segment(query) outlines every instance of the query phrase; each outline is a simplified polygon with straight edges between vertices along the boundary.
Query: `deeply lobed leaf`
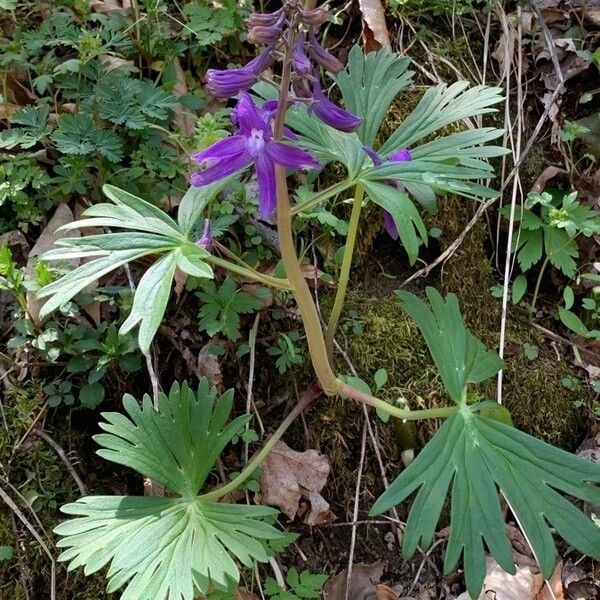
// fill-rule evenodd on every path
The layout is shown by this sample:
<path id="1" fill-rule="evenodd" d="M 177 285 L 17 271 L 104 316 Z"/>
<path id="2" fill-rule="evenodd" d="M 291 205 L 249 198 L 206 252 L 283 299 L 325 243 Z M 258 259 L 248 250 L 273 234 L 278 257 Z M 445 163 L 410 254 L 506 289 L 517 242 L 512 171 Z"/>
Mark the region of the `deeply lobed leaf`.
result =
<path id="1" fill-rule="evenodd" d="M 558 492 L 595 504 L 600 504 L 600 466 L 556 448 L 500 422 L 478 415 L 471 408 L 463 407 L 449 418 L 408 468 L 399 476 L 376 502 L 371 512 L 378 515 L 396 505 L 418 490 L 406 524 L 402 551 L 409 559 L 419 543 L 425 548 L 430 545 L 449 488 L 451 488 L 451 531 L 447 547 L 444 566 L 445 572 L 454 570 L 462 554 L 468 591 L 472 598 L 478 598 L 485 574 L 484 544 L 506 572 L 514 573 L 514 565 L 505 531 L 504 520 L 498 498 L 499 491 L 504 495 L 527 535 L 545 577 L 551 577 L 556 558 L 556 549 L 550 530 L 550 525 L 570 544 L 591 557 L 600 557 L 600 531 L 593 522 Z"/>

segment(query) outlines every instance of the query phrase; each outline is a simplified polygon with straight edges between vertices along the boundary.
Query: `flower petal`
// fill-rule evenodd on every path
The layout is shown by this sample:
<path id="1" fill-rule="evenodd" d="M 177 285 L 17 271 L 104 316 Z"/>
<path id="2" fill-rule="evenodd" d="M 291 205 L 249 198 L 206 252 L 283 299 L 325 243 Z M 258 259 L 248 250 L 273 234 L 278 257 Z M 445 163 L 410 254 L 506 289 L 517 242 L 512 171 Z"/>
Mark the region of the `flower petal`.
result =
<path id="1" fill-rule="evenodd" d="M 374 165 L 374 166 L 378 166 L 382 164 L 382 160 L 378 153 L 371 148 L 371 147 L 364 145 L 363 146 L 363 150 L 371 159 Z"/>
<path id="2" fill-rule="evenodd" d="M 237 124 L 242 135 L 249 136 L 253 130 L 262 131 L 264 139 L 267 141 L 271 138 L 271 130 L 268 124 L 269 116 L 270 111 L 264 111 L 255 105 L 251 96 L 245 91 L 241 91 L 239 99 L 232 113 L 231 118 L 233 122 Z"/>
<path id="3" fill-rule="evenodd" d="M 317 168 L 321 167 L 321 163 L 306 151 L 296 147 L 272 140 L 266 146 L 266 151 L 269 157 L 275 162 L 287 168 L 294 169 L 313 168 Z"/>
<path id="4" fill-rule="evenodd" d="M 206 163 L 214 163 L 217 161 L 226 160 L 246 150 L 246 136 L 234 135 L 218 141 L 207 148 L 193 155 L 192 159 L 199 164 Z"/>
<path id="5" fill-rule="evenodd" d="M 406 148 L 403 148 L 389 155 L 388 160 L 394 162 L 404 162 L 412 160 L 412 156 L 410 151 Z"/>
<path id="6" fill-rule="evenodd" d="M 384 210 L 383 213 L 383 219 L 384 227 L 389 236 L 394 240 L 398 240 L 398 231 L 396 225 L 392 216 L 389 212 Z"/>
<path id="7" fill-rule="evenodd" d="M 250 165 L 254 159 L 245 151 L 225 159 L 219 161 L 219 162 L 201 171 L 196 172 L 191 175 L 190 181 L 192 186 L 200 187 L 220 180 Z"/>
<path id="8" fill-rule="evenodd" d="M 350 133 L 356 131 L 362 123 L 361 118 L 341 108 L 326 98 L 322 91 L 317 76 L 313 84 L 313 96 L 315 101 L 312 105 L 313 112 L 324 122 L 332 127 L 341 131 Z"/>
<path id="9" fill-rule="evenodd" d="M 261 153 L 256 159 L 256 171 L 259 190 L 259 211 L 262 217 L 269 218 L 273 213 L 276 203 L 276 190 L 275 167 L 273 162 L 265 153 Z"/>
<path id="10" fill-rule="evenodd" d="M 337 73 L 343 70 L 344 67 L 340 61 L 319 44 L 312 28 L 309 28 L 309 52 L 312 58 L 319 64 L 327 70 L 333 73 Z"/>

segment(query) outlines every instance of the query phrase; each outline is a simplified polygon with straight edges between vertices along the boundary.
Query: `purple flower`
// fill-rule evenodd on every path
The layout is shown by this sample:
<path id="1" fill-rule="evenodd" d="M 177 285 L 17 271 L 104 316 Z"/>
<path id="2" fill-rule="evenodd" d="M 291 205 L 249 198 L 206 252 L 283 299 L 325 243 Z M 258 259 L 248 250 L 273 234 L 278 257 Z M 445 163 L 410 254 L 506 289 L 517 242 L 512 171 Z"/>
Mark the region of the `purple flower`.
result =
<path id="1" fill-rule="evenodd" d="M 257 21 L 256 18 L 252 21 L 248 20 L 247 22 L 257 22 L 249 28 L 248 41 L 253 44 L 270 44 L 278 41 L 282 33 L 284 21 L 285 21 L 285 13 L 280 10 L 277 18 L 278 13 L 274 13 L 267 15 L 257 15 L 260 16 L 268 16 L 268 19 L 264 19 L 262 23 Z"/>
<path id="2" fill-rule="evenodd" d="M 202 237 L 196 241 L 196 245 L 204 249 L 209 252 L 213 249 L 213 239 L 211 229 L 211 221 L 207 218 L 204 222 L 204 229 Z"/>
<path id="3" fill-rule="evenodd" d="M 335 57 L 320 45 L 316 38 L 312 27 L 309 31 L 309 52 L 313 60 L 332 73 L 336 73 L 344 69 L 342 63 Z"/>
<path id="4" fill-rule="evenodd" d="M 305 44 L 305 35 L 303 31 L 298 37 L 298 39 L 292 53 L 292 60 L 294 71 L 299 74 L 306 75 L 311 73 L 313 69 L 311 61 L 306 55 L 304 46 Z"/>
<path id="5" fill-rule="evenodd" d="M 237 95 L 240 91 L 249 89 L 257 82 L 261 72 L 271 65 L 273 58 L 273 53 L 275 48 L 275 44 L 271 44 L 266 50 L 243 67 L 235 69 L 217 70 L 213 69 L 209 69 L 206 74 L 206 89 L 213 95 L 219 97 L 229 97 Z"/>
<path id="6" fill-rule="evenodd" d="M 362 123 L 361 118 L 343 109 L 327 99 L 323 93 L 316 73 L 313 83 L 313 97 L 314 101 L 311 105 L 312 111 L 324 122 L 334 128 L 347 133 L 356 131 Z"/>
<path id="7" fill-rule="evenodd" d="M 191 175 L 191 184 L 200 187 L 222 179 L 254 163 L 259 187 L 259 210 L 263 217 L 271 216 L 275 207 L 276 199 L 275 164 L 291 169 L 317 168 L 322 165 L 306 151 L 272 139 L 271 123 L 273 111 L 268 108 L 259 109 L 255 106 L 250 95 L 243 90 L 234 111 L 233 118 L 239 129 L 236 134 L 217 142 L 208 148 L 196 154 L 191 158 L 206 168 Z"/>
<path id="8" fill-rule="evenodd" d="M 383 215 L 383 223 L 386 231 L 392 239 L 397 240 L 399 235 L 396 225 L 391 214 L 384 210 Z M 409 150 L 404 148 L 389 155 L 388 160 L 392 162 L 404 162 L 412 160 L 412 156 Z M 374 165 L 378 166 L 384 163 L 378 153 L 368 146 L 363 146 L 364 151 L 372 160 Z M 392 180 L 386 180 L 385 183 L 402 191 L 404 190 L 404 187 L 400 181 Z"/>

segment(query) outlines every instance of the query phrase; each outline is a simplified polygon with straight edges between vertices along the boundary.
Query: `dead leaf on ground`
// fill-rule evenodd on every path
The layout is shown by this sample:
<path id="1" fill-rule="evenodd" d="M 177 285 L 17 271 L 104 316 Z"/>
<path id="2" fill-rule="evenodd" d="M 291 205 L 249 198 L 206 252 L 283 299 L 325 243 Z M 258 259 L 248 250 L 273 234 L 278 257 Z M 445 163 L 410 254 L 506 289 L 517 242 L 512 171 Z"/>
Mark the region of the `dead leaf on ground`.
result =
<path id="1" fill-rule="evenodd" d="M 380 561 L 371 565 L 358 564 L 353 565 L 352 572 L 349 584 L 347 597 L 352 600 L 377 600 L 377 590 L 378 584 L 388 563 Z M 346 568 L 337 575 L 333 577 L 325 584 L 324 591 L 324 598 L 327 600 L 345 600 L 346 596 L 347 575 L 349 575 Z"/>
<path id="2" fill-rule="evenodd" d="M 102 13 L 108 13 L 117 11 L 120 12 L 126 12 L 131 6 L 130 0 L 125 0 L 121 1 L 117 0 L 91 0 L 89 4 L 91 9 L 95 12 Z"/>
<path id="3" fill-rule="evenodd" d="M 550 600 L 551 596 L 545 583 L 543 575 L 530 567 L 517 567 L 516 575 L 511 575 L 505 572 L 491 556 L 486 556 L 486 574 L 482 592 L 478 600 Z M 559 563 L 555 569 L 550 581 L 551 586 L 557 600 L 564 600 L 561 581 L 562 563 Z M 470 600 L 470 595 L 466 592 L 456 598 L 456 600 Z"/>
<path id="4" fill-rule="evenodd" d="M 195 130 L 195 121 L 191 114 L 180 104 L 175 108 L 173 109 L 174 115 L 174 120 L 185 135 L 192 135 Z M 173 64 L 174 64 L 176 75 L 176 81 L 172 91 L 176 97 L 181 97 L 187 94 L 188 90 L 185 76 L 185 72 L 182 67 L 178 58 L 176 58 Z"/>
<path id="5" fill-rule="evenodd" d="M 390 48 L 391 44 L 388 30 L 386 22 L 384 9 L 381 0 L 359 0 L 359 4 L 363 20 L 363 27 L 364 49 L 366 53 L 384 48 Z"/>
<path id="6" fill-rule="evenodd" d="M 376 587 L 376 600 L 400 600 L 398 594 L 390 587 L 379 583 Z"/>
<path id="7" fill-rule="evenodd" d="M 542 589 L 535 599 L 537 600 L 564 600 L 565 597 L 563 587 L 562 578 L 563 562 L 559 561 L 550 579 L 543 585 Z"/>
<path id="8" fill-rule="evenodd" d="M 76 230 L 57 232 L 60 227 L 69 223 L 73 222 L 74 218 L 72 211 L 67 204 L 59 204 L 51 219 L 41 233 L 29 254 L 26 267 L 27 274 L 31 279 L 35 278 L 35 266 L 36 262 L 35 258 L 55 247 L 55 242 L 60 239 L 74 237 L 79 237 L 80 233 Z M 36 297 L 35 292 L 27 291 L 27 299 L 28 311 L 31 318 L 35 323 L 41 323 L 39 313 L 44 302 L 39 301 Z M 73 267 L 79 265 L 79 260 L 70 261 Z"/>
<path id="9" fill-rule="evenodd" d="M 210 352 L 210 347 L 216 345 L 212 341 L 211 342 L 202 347 L 198 355 L 197 362 L 197 369 L 196 371 L 200 377 L 204 376 L 215 386 L 219 389 L 221 389 L 223 384 L 223 377 L 220 364 L 217 356 Z"/>
<path id="10" fill-rule="evenodd" d="M 567 170 L 554 166 L 547 166 L 544 170 L 537 178 L 531 189 L 531 193 L 542 193 L 546 187 L 546 183 L 555 177 L 560 174 L 567 174 Z"/>
<path id="11" fill-rule="evenodd" d="M 98 58 L 105 68 L 106 73 L 124 66 L 129 66 L 133 67 L 134 65 L 133 60 L 128 60 L 118 56 L 110 54 L 99 54 Z"/>
<path id="12" fill-rule="evenodd" d="M 290 519 L 294 519 L 300 507 L 300 502 L 303 497 L 310 502 L 310 508 L 303 516 L 304 522 L 310 526 L 332 521 L 334 516 L 329 509 L 329 505 L 320 494 L 327 481 L 330 470 L 328 458 L 313 449 L 301 453 L 290 448 L 283 442 L 279 442 L 271 452 L 263 464 L 261 481 L 262 497 L 263 503 L 278 506 Z"/>
<path id="13" fill-rule="evenodd" d="M 234 596 L 235 600 L 260 600 L 258 596 L 244 588 L 237 588 L 234 592 Z"/>
<path id="14" fill-rule="evenodd" d="M 564 590 L 567 592 L 568 598 L 575 599 L 587 599 L 596 598 L 598 590 L 594 584 L 592 575 L 587 573 L 569 560 L 564 565 L 562 572 L 562 582 Z"/>

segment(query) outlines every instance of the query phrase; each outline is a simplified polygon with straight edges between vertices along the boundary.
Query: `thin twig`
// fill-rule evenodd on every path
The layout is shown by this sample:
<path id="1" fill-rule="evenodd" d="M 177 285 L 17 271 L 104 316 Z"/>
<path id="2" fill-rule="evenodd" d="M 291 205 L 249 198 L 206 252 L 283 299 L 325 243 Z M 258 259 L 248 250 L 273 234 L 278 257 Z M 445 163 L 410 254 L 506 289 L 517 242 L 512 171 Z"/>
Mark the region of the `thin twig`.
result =
<path id="1" fill-rule="evenodd" d="M 69 472 L 76 484 L 82 496 L 89 495 L 86 487 L 82 480 L 76 471 L 73 465 L 68 458 L 63 448 L 46 432 L 37 428 L 33 428 L 32 433 L 40 437 L 50 445 L 57 454 Z"/>
<path id="2" fill-rule="evenodd" d="M 365 457 L 367 430 L 367 425 L 365 420 L 363 427 L 363 430 L 361 444 L 361 451 L 357 476 L 355 491 L 355 495 L 353 513 L 353 518 L 347 572 L 344 600 L 349 600 L 349 594 L 353 568 L 353 562 L 355 549 L 357 528 L 356 527 L 356 523 L 358 519 L 358 515 L 360 498 L 360 489 Z"/>
<path id="3" fill-rule="evenodd" d="M 19 519 L 29 531 L 40 545 L 50 560 L 51 564 L 50 598 L 50 600 L 56 600 L 56 562 L 49 550 L 47 545 L 19 508 L 5 491 L 0 486 L 0 497 Z"/>

